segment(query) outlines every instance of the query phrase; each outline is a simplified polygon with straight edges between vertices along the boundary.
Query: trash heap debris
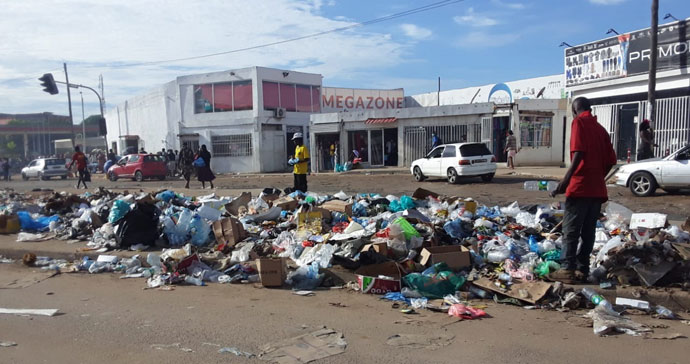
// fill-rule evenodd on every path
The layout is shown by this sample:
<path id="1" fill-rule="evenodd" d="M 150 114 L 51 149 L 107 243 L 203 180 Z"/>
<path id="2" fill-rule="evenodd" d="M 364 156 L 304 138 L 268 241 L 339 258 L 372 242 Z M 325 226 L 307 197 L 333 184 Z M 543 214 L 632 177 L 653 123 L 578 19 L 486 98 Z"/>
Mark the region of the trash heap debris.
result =
<path id="1" fill-rule="evenodd" d="M 48 239 L 88 241 L 89 250 L 164 248 L 161 253 L 151 252 L 124 259 L 111 254 L 70 262 L 38 257 L 33 264 L 66 272 L 120 272 L 123 278 L 146 278 L 147 288 L 162 288 L 178 284 L 201 286 L 211 283 L 259 283 L 266 287 L 290 286 L 294 290 L 309 291 L 324 287 L 343 286 L 365 293 L 381 295 L 408 313 L 424 309 L 442 312 L 462 320 L 487 317 L 479 300 L 486 299 L 533 308 L 571 310 L 580 307 L 596 307 L 590 313 L 597 335 L 617 330 L 643 336 L 649 330 L 621 315 L 623 306 L 644 310 L 669 319 L 677 316 L 662 306 L 626 301 L 609 302 L 589 287 L 582 291 L 546 281 L 549 273 L 558 270 L 562 240 L 560 233 L 563 211 L 558 203 L 547 205 L 484 206 L 470 198 L 446 197 L 420 188 L 411 196 L 337 193 L 333 195 L 296 192 L 285 194 L 274 188 L 266 188 L 258 197 L 246 192 L 235 198 L 211 196 L 192 198 L 167 190 L 151 193 L 115 193 L 102 189 L 81 195 L 54 193 L 33 197 L 4 190 L 0 195 L 3 203 L 0 228 L 4 234 L 20 232 L 17 241 L 38 241 Z M 669 226 L 664 214 L 637 214 L 611 201 L 598 225 L 589 281 L 603 288 L 631 285 L 687 288 L 690 276 L 690 234 L 687 227 Z"/>

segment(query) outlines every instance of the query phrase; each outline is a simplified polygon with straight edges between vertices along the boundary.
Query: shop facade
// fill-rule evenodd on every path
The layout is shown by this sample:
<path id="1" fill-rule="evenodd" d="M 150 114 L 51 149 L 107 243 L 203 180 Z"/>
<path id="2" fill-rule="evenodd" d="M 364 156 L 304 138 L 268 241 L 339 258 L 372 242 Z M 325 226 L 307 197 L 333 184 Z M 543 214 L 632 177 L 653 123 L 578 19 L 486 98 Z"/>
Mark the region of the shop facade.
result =
<path id="1" fill-rule="evenodd" d="M 688 144 L 690 140 L 690 80 L 688 76 L 690 56 L 690 45 L 688 41 L 687 19 L 659 26 L 658 43 L 656 118 L 649 118 L 647 100 L 650 45 L 650 28 L 644 29 L 566 49 L 565 58 L 566 89 L 571 99 L 583 96 L 591 100 L 593 112 L 599 121 L 608 131 L 619 161 L 635 160 L 640 143 L 639 126 L 644 119 L 651 119 L 656 143 L 660 147 L 652 149 L 656 157 L 663 157 Z"/>

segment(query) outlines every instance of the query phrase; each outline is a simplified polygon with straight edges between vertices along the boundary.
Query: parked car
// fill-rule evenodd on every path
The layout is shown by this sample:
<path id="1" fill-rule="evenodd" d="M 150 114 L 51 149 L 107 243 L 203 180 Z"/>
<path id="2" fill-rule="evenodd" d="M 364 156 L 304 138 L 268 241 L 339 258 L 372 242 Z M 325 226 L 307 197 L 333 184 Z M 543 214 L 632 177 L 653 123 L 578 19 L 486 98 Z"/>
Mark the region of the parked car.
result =
<path id="1" fill-rule="evenodd" d="M 613 177 L 615 184 L 625 187 L 629 187 L 632 193 L 637 196 L 649 196 L 654 194 L 658 187 L 670 193 L 675 193 L 682 189 L 690 189 L 690 145 L 680 149 L 668 156 L 664 158 L 649 159 L 625 165 L 618 168 Z"/>
<path id="2" fill-rule="evenodd" d="M 422 181 L 428 177 L 446 177 L 449 183 L 457 183 L 460 177 L 475 177 L 479 176 L 484 182 L 490 182 L 494 176 L 496 171 L 496 159 L 486 146 L 482 143 L 458 143 L 441 145 L 431 150 L 425 158 L 415 160 L 412 164 L 410 170 L 416 181 Z"/>
<path id="3" fill-rule="evenodd" d="M 151 154 L 131 154 L 122 158 L 108 170 L 107 176 L 111 181 L 115 181 L 119 178 L 131 178 L 137 181 L 141 181 L 148 178 L 156 178 L 163 181 L 166 177 L 167 172 L 165 159 L 159 156 Z"/>
<path id="4" fill-rule="evenodd" d="M 38 178 L 42 180 L 46 180 L 52 177 L 59 177 L 62 179 L 66 179 L 69 172 L 66 167 L 64 159 L 48 158 L 40 158 L 32 161 L 25 167 L 21 171 L 21 175 L 24 180 L 28 180 L 30 178 Z"/>

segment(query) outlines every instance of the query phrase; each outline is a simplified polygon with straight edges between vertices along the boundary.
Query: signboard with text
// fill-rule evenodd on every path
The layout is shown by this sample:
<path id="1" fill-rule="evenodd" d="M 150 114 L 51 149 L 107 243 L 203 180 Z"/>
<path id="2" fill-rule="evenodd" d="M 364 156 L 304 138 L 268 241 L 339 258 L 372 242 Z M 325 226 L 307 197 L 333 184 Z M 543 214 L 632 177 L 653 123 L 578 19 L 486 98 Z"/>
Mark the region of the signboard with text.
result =
<path id="1" fill-rule="evenodd" d="M 358 89 L 340 88 L 322 87 L 322 112 L 354 111 L 357 110 L 380 110 L 404 108 L 404 89 L 384 90 Z"/>
<path id="2" fill-rule="evenodd" d="M 572 86 L 647 73 L 649 69 L 649 62 L 651 51 L 651 30 L 645 29 L 566 49 L 565 54 L 565 66 L 566 86 Z M 683 20 L 666 25 L 659 26 L 658 37 L 658 53 L 657 70 L 681 69 L 687 68 L 690 60 L 690 42 L 688 38 L 687 21 Z"/>

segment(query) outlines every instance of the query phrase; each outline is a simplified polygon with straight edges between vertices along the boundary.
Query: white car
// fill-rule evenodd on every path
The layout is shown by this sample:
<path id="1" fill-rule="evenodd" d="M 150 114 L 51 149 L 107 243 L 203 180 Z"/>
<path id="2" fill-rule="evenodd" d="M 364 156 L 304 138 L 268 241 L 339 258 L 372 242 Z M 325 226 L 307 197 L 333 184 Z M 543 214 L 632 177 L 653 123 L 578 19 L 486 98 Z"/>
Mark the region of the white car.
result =
<path id="1" fill-rule="evenodd" d="M 431 150 L 425 158 L 415 160 L 412 164 L 410 170 L 416 181 L 420 182 L 429 177 L 443 177 L 447 178 L 448 182 L 453 184 L 458 182 L 460 177 L 475 177 L 479 176 L 484 182 L 490 182 L 494 176 L 496 171 L 496 159 L 486 146 L 482 143 L 459 143 L 441 145 Z"/>
<path id="2" fill-rule="evenodd" d="M 48 158 L 40 158 L 30 162 L 28 165 L 21 170 L 21 175 L 24 180 L 28 180 L 30 178 L 38 178 L 42 180 L 46 180 L 52 177 L 59 177 L 62 179 L 67 179 L 68 171 L 66 167 L 66 163 L 64 159 Z"/>
<path id="3" fill-rule="evenodd" d="M 653 194 L 658 187 L 670 193 L 674 193 L 681 189 L 690 189 L 690 145 L 680 149 L 665 158 L 649 159 L 625 165 L 618 168 L 614 175 L 615 184 L 625 187 L 629 187 L 632 193 L 637 196 L 649 196 Z"/>

